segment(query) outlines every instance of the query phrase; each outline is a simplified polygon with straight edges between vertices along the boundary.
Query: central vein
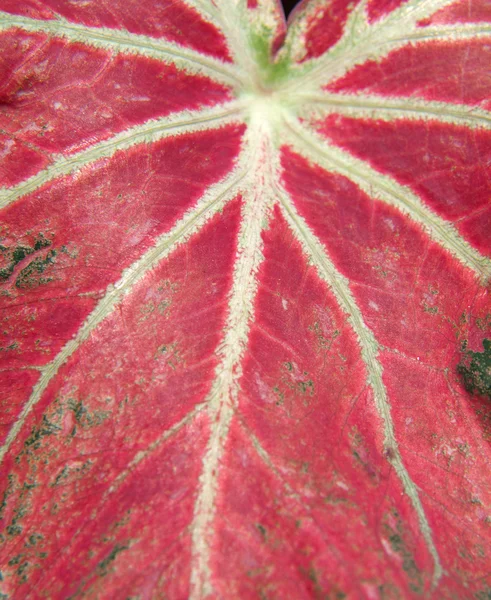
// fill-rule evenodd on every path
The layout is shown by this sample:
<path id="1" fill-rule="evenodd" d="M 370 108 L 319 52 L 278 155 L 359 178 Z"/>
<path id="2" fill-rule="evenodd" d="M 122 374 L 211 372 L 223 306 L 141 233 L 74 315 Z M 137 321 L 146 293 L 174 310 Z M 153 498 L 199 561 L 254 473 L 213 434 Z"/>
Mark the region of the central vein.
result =
<path id="1" fill-rule="evenodd" d="M 195 506 L 192 530 L 192 547 L 191 600 L 205 597 L 213 592 L 210 565 L 210 550 L 213 539 L 213 525 L 216 509 L 216 497 L 219 484 L 220 470 L 229 430 L 239 395 L 239 383 L 242 373 L 242 359 L 247 345 L 250 323 L 253 316 L 255 298 L 257 290 L 257 273 L 263 258 L 261 233 L 268 220 L 269 209 L 273 202 L 271 180 L 271 127 L 268 119 L 258 110 L 252 109 L 250 116 L 250 124 L 244 152 L 248 153 L 251 167 L 241 191 L 243 200 L 240 228 L 226 325 L 223 340 L 219 352 L 220 361 L 215 372 L 215 380 L 207 400 L 211 431 L 204 457 Z"/>

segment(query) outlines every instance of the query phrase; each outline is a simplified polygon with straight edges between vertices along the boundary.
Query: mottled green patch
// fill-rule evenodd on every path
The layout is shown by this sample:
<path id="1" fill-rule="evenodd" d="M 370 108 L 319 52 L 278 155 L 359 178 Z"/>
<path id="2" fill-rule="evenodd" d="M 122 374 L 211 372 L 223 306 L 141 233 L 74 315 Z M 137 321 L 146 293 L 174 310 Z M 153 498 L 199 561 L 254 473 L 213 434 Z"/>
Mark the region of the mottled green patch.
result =
<path id="1" fill-rule="evenodd" d="M 0 352 L 7 352 L 12 351 L 18 348 L 18 346 L 17 342 L 14 342 L 5 347 L 0 347 Z"/>
<path id="2" fill-rule="evenodd" d="M 78 424 L 82 424 L 83 416 L 87 413 L 87 409 L 83 405 L 82 401 L 77 401 L 70 398 L 67 403 L 68 408 L 73 411 L 73 413 L 75 420 Z"/>
<path id="3" fill-rule="evenodd" d="M 311 581 L 316 585 L 320 584 L 319 583 L 317 573 L 314 567 L 312 566 L 311 566 L 308 571 L 308 576 Z"/>
<path id="4" fill-rule="evenodd" d="M 384 583 L 378 587 L 380 600 L 401 600 L 401 593 L 395 585 L 388 583 Z"/>
<path id="5" fill-rule="evenodd" d="M 423 579 L 420 571 L 414 559 L 413 553 L 407 545 L 404 539 L 404 529 L 402 521 L 397 511 L 393 509 L 392 515 L 395 520 L 395 529 L 390 523 L 386 522 L 384 527 L 391 547 L 394 552 L 399 555 L 402 561 L 402 567 L 408 577 L 410 589 L 417 594 L 422 594 L 424 591 Z"/>
<path id="6" fill-rule="evenodd" d="M 40 233 L 38 239 L 35 241 L 34 246 L 34 250 L 37 251 L 41 249 L 46 248 L 50 246 L 52 242 L 46 239 L 42 233 Z"/>
<path id="7" fill-rule="evenodd" d="M 457 443 L 456 446 L 459 453 L 463 456 L 467 458 L 468 457 L 470 453 L 470 449 L 468 444 L 466 443 Z"/>
<path id="8" fill-rule="evenodd" d="M 7 477 L 8 481 L 8 485 L 3 494 L 2 499 L 0 503 L 0 519 L 3 519 L 5 509 L 7 505 L 7 501 L 9 497 L 13 492 L 14 481 L 14 477 L 11 473 Z"/>
<path id="9" fill-rule="evenodd" d="M 428 313 L 431 314 L 438 314 L 438 308 L 433 306 L 429 306 L 428 304 L 424 303 L 423 304 L 423 310 Z"/>
<path id="10" fill-rule="evenodd" d="M 381 267 L 380 265 L 374 265 L 376 266 L 372 266 L 373 270 L 379 273 L 380 276 L 386 279 L 389 273 L 389 272 Z"/>
<path id="11" fill-rule="evenodd" d="M 167 308 L 171 305 L 171 301 L 166 299 L 167 300 L 163 300 L 157 304 L 157 308 L 158 312 L 162 315 L 166 312 Z"/>
<path id="12" fill-rule="evenodd" d="M 328 337 L 325 335 L 319 322 L 315 320 L 315 322 L 307 328 L 313 332 L 316 338 L 319 348 L 323 350 L 329 350 L 331 347 L 335 339 L 340 335 L 340 331 L 336 329 L 332 334 L 332 337 Z"/>
<path id="13" fill-rule="evenodd" d="M 475 595 L 475 599 L 478 600 L 491 600 L 491 587 L 487 587 L 482 590 L 476 593 Z"/>
<path id="14" fill-rule="evenodd" d="M 462 354 L 461 361 L 457 367 L 457 371 L 461 378 L 464 386 L 469 393 L 484 396 L 491 398 L 491 340 L 485 338 L 482 343 L 483 347 L 483 352 L 474 352 L 468 349 L 467 342 L 462 343 Z"/>
<path id="15" fill-rule="evenodd" d="M 31 507 L 31 503 L 30 499 L 32 495 L 32 490 L 37 487 L 37 483 L 32 483 L 24 482 L 19 491 L 17 499 L 12 502 L 14 505 L 10 522 L 7 525 L 5 529 L 7 536 L 12 538 L 18 536 L 23 532 L 24 528 L 21 522 L 26 516 L 30 514 Z M 13 478 L 9 477 L 9 493 L 13 494 Z M 24 546 L 29 547 L 29 543 L 25 542 Z"/>
<path id="16" fill-rule="evenodd" d="M 66 245 L 62 245 L 60 248 L 60 253 L 64 254 L 68 256 L 72 259 L 76 259 L 77 258 L 79 254 L 79 249 L 74 246 L 70 247 L 69 249 Z"/>
<path id="17" fill-rule="evenodd" d="M 20 525 L 14 524 L 10 524 L 12 525 L 7 526 L 6 530 L 7 534 L 11 537 L 14 537 L 18 535 L 22 532 L 22 528 Z"/>
<path id="18" fill-rule="evenodd" d="M 14 571 L 15 575 L 19 578 L 19 583 L 25 583 L 27 580 L 27 574 L 26 572 L 30 563 L 25 559 L 25 555 L 22 553 L 13 557 L 7 564 L 11 567 L 15 567 Z"/>
<path id="19" fill-rule="evenodd" d="M 484 318 L 477 318 L 476 321 L 476 325 L 480 330 L 485 331 L 491 329 L 491 314 L 487 314 Z"/>
<path id="20" fill-rule="evenodd" d="M 10 566 L 14 566 L 20 563 L 21 560 L 23 556 L 23 554 L 20 554 L 13 557 L 13 558 L 9 560 L 8 565 Z"/>
<path id="21" fill-rule="evenodd" d="M 111 413 L 108 411 L 102 411 L 98 410 L 90 412 L 85 406 L 82 401 L 78 401 L 70 398 L 67 402 L 68 409 L 72 411 L 75 419 L 76 424 L 82 428 L 88 428 L 100 425 L 107 419 L 110 417 Z M 75 436 L 76 430 L 71 432 Z"/>
<path id="22" fill-rule="evenodd" d="M 96 570 L 100 576 L 105 576 L 108 572 L 109 568 L 111 564 L 116 558 L 120 553 L 129 548 L 129 545 L 124 545 L 116 544 L 108 556 L 98 563 Z"/>
<path id="23" fill-rule="evenodd" d="M 0 247 L 0 252 L 8 262 L 7 266 L 0 269 L 0 281 L 7 281 L 13 273 L 16 266 L 19 263 L 27 257 L 35 252 L 47 247 L 51 246 L 52 242 L 46 239 L 42 233 L 35 239 L 33 246 L 21 245 L 11 248 L 3 246 Z"/>
<path id="24" fill-rule="evenodd" d="M 132 509 L 128 509 L 123 517 L 117 521 L 114 522 L 111 527 L 111 530 L 117 530 L 125 526 L 130 522 L 131 510 Z"/>
<path id="25" fill-rule="evenodd" d="M 358 448 L 363 446 L 363 437 L 359 431 L 356 425 L 354 425 L 350 430 L 348 434 L 351 446 L 354 448 Z"/>
<path id="26" fill-rule="evenodd" d="M 344 592 L 336 588 L 331 590 L 324 597 L 323 596 L 324 600 L 344 600 L 347 596 Z"/>
<path id="27" fill-rule="evenodd" d="M 330 505 L 335 505 L 342 504 L 351 506 L 355 506 L 354 505 L 348 498 L 342 496 L 341 497 L 337 491 L 336 494 L 329 494 L 327 495 L 323 498 L 323 502 Z"/>
<path id="28" fill-rule="evenodd" d="M 33 547 L 37 545 L 39 542 L 43 540 L 43 536 L 42 535 L 37 533 L 34 533 L 29 536 L 28 541 L 24 544 L 29 547 L 29 546 Z"/>
<path id="29" fill-rule="evenodd" d="M 249 35 L 250 46 L 254 55 L 256 63 L 260 71 L 261 80 L 261 84 L 267 87 L 272 87 L 288 77 L 291 62 L 289 56 L 286 54 L 276 61 L 271 61 L 271 47 L 272 33 L 269 28 L 263 27 L 260 33 L 252 31 Z"/>
<path id="30" fill-rule="evenodd" d="M 178 284 L 168 280 L 164 280 L 158 287 L 157 290 L 160 296 L 164 296 L 160 301 L 152 300 L 143 304 L 139 309 L 142 316 L 140 320 L 142 322 L 148 319 L 157 310 L 159 314 L 169 316 L 169 308 L 173 302 L 172 297 L 179 288 Z"/>
<path id="31" fill-rule="evenodd" d="M 35 288 L 48 283 L 53 280 L 53 277 L 43 275 L 47 269 L 55 263 L 57 254 L 56 250 L 52 249 L 47 253 L 45 257 L 38 257 L 33 260 L 25 267 L 21 271 L 15 281 L 15 287 L 23 289 L 28 288 L 30 289 Z"/>
<path id="32" fill-rule="evenodd" d="M 175 370 L 177 366 L 184 362 L 179 349 L 177 342 L 173 342 L 171 343 L 167 343 L 160 345 L 154 355 L 154 359 L 158 360 L 160 358 L 164 357 L 167 365 L 173 370 Z"/>
<path id="33" fill-rule="evenodd" d="M 307 393 L 311 396 L 313 396 L 314 392 L 314 384 L 312 380 L 308 379 L 309 380 L 297 382 L 298 388 L 302 394 L 306 394 Z"/>
<path id="34" fill-rule="evenodd" d="M 34 252 L 34 249 L 29 247 L 18 246 L 13 250 L 12 255 L 12 262 L 14 265 L 20 262 L 28 255 Z"/>
<path id="35" fill-rule="evenodd" d="M 34 426 L 31 431 L 31 434 L 24 443 L 25 448 L 33 447 L 34 449 L 38 449 L 40 447 L 42 438 L 46 436 L 55 435 L 61 430 L 61 427 L 49 421 L 45 414 L 43 415 L 42 422 L 40 426 Z"/>
<path id="36" fill-rule="evenodd" d="M 311 564 L 308 569 L 300 567 L 302 574 L 307 577 L 311 584 L 313 589 L 313 598 L 320 600 L 343 600 L 346 598 L 346 594 L 335 585 L 331 585 L 329 590 L 324 589 L 321 584 L 319 575 L 315 567 Z"/>
<path id="37" fill-rule="evenodd" d="M 68 468 L 69 467 L 65 466 L 60 473 L 56 476 L 55 480 L 51 485 L 51 487 L 55 487 L 62 483 L 65 478 L 66 480 L 66 478 L 68 474 Z"/>
<path id="38" fill-rule="evenodd" d="M 308 377 L 309 373 L 307 371 L 299 372 L 292 362 L 282 362 L 282 370 L 283 372 L 277 385 L 271 388 L 277 398 L 275 402 L 276 406 L 284 406 L 288 399 L 292 397 L 301 397 L 304 406 L 309 405 L 308 397 L 313 397 L 315 394 L 315 385 L 313 380 Z"/>
<path id="39" fill-rule="evenodd" d="M 275 386 L 273 389 L 274 394 L 277 396 L 277 400 L 275 402 L 276 406 L 282 406 L 284 403 L 284 393 L 280 390 L 279 386 Z"/>
<path id="40" fill-rule="evenodd" d="M 87 474 L 93 464 L 91 460 L 86 460 L 83 464 L 70 468 L 66 466 L 58 473 L 53 483 L 50 484 L 50 487 L 55 487 L 66 484 L 70 482 L 70 480 L 76 479 Z"/>

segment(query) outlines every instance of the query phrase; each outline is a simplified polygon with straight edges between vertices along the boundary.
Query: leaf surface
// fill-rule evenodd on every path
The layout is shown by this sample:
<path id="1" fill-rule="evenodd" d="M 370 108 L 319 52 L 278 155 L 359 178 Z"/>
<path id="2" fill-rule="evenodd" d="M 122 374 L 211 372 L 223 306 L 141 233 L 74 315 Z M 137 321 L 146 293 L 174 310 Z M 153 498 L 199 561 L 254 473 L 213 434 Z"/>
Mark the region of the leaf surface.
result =
<path id="1" fill-rule="evenodd" d="M 0 591 L 3 598 L 229 598 L 308 599 L 488 598 L 489 551 L 491 342 L 490 280 L 490 16 L 486 2 L 435 0 L 308 0 L 297 6 L 287 24 L 275 0 L 130 2 L 116 1 L 0 0 L 0 199 L 1 371 Z"/>

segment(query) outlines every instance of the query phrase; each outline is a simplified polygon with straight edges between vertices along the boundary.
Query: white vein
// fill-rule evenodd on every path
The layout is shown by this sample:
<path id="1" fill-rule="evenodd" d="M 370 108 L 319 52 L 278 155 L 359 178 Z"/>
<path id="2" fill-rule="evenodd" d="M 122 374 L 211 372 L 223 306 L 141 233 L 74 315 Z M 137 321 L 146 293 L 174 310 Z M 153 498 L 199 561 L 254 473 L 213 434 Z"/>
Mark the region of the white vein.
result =
<path id="1" fill-rule="evenodd" d="M 242 79 L 243 87 L 250 85 L 250 76 L 253 71 L 254 64 L 251 58 L 247 41 L 247 24 L 244 18 L 244 6 L 239 2 L 232 2 L 232 0 L 221 1 L 199 0 L 185 0 L 188 5 L 207 15 L 211 23 L 218 27 L 225 37 L 235 65 L 239 67 L 244 75 Z"/>
<path id="2" fill-rule="evenodd" d="M 421 531 L 434 563 L 433 586 L 436 586 L 442 574 L 442 569 L 438 553 L 434 543 L 431 529 L 427 520 L 423 506 L 419 497 L 418 488 L 412 480 L 402 460 L 395 435 L 390 404 L 382 376 L 382 367 L 378 359 L 378 345 L 373 333 L 366 325 L 360 310 L 350 290 L 348 281 L 335 267 L 327 255 L 323 246 L 298 213 L 286 191 L 278 186 L 278 192 L 283 213 L 293 232 L 310 261 L 314 265 L 320 276 L 328 285 L 333 292 L 341 308 L 346 314 L 360 345 L 362 358 L 367 370 L 367 382 L 373 391 L 375 404 L 383 424 L 385 449 L 391 451 L 391 463 L 401 482 L 404 490 L 411 502 L 416 513 Z"/>
<path id="3" fill-rule="evenodd" d="M 242 86 L 241 73 L 238 67 L 207 55 L 161 38 L 155 38 L 139 34 L 131 33 L 123 29 L 115 29 L 103 27 L 93 27 L 72 23 L 61 17 L 50 20 L 40 20 L 11 14 L 0 11 L 0 31 L 15 28 L 28 32 L 40 32 L 59 38 L 63 38 L 72 43 L 78 42 L 115 53 L 137 54 L 175 65 L 180 69 L 191 74 L 206 76 L 226 85 L 237 86 Z"/>
<path id="4" fill-rule="evenodd" d="M 3 208 L 20 197 L 32 192 L 58 177 L 72 173 L 102 158 L 110 157 L 116 153 L 138 144 L 149 144 L 171 136 L 180 135 L 218 128 L 237 121 L 237 117 L 241 109 L 239 104 L 234 101 L 226 105 L 192 111 L 187 110 L 157 119 L 152 119 L 121 132 L 106 140 L 93 144 L 87 149 L 71 155 L 55 158 L 54 162 L 45 169 L 13 187 L 0 189 L 0 208 Z"/>
<path id="5" fill-rule="evenodd" d="M 320 136 L 307 130 L 292 119 L 286 118 L 285 137 L 297 152 L 326 171 L 338 173 L 348 178 L 369 196 L 377 198 L 396 208 L 423 227 L 430 237 L 467 267 L 471 269 L 485 282 L 491 277 L 491 261 L 476 250 L 462 237 L 451 223 L 441 218 L 422 202 L 420 198 L 408 188 L 397 183 L 391 177 L 381 174 L 363 161 L 323 140 Z"/>
<path id="6" fill-rule="evenodd" d="M 203 403 L 196 405 L 179 421 L 163 432 L 143 450 L 137 451 L 132 459 L 124 469 L 119 473 L 105 493 L 101 501 L 101 504 L 117 489 L 130 473 L 132 473 L 138 466 L 142 462 L 163 444 L 179 432 L 186 426 L 192 423 L 197 416 L 199 414 L 206 409 L 206 405 Z"/>
<path id="7" fill-rule="evenodd" d="M 272 202 L 268 155 L 271 149 L 262 131 L 260 123 L 252 124 L 249 132 L 250 150 L 250 171 L 247 185 L 243 187 L 244 200 L 236 261 L 233 276 L 233 283 L 229 301 L 229 310 L 222 344 L 218 352 L 221 361 L 217 367 L 213 386 L 208 398 L 211 432 L 204 457 L 192 527 L 192 547 L 191 600 L 197 600 L 213 593 L 209 563 L 214 519 L 216 512 L 216 497 L 221 460 L 235 406 L 238 402 L 239 382 L 242 371 L 241 362 L 247 344 L 250 322 L 253 316 L 253 305 L 257 289 L 257 271 L 263 258 L 261 233 L 267 222 L 269 208 Z"/>
<path id="8" fill-rule="evenodd" d="M 357 117 L 391 121 L 398 119 L 409 119 L 417 121 L 435 121 L 460 126 L 465 126 L 472 129 L 477 128 L 491 129 L 491 112 L 476 107 L 448 103 L 444 102 L 429 101 L 412 97 L 406 98 L 368 95 L 342 94 L 307 94 L 298 93 L 298 104 L 301 108 L 299 116 L 321 116 L 334 113 L 357 118 Z"/>
<path id="9" fill-rule="evenodd" d="M 400 42 L 404 43 L 412 41 L 431 41 L 431 40 L 452 42 L 485 39 L 491 37 L 491 23 L 479 22 L 481 23 L 466 23 L 451 25 L 438 25 L 421 27 L 405 33 L 401 37 L 394 36 L 390 41 L 396 43 Z"/>
<path id="10" fill-rule="evenodd" d="M 444 26 L 418 27 L 418 22 L 431 16 L 440 9 L 452 4 L 455 0 L 410 0 L 391 12 L 388 16 L 370 24 L 367 17 L 367 0 L 363 0 L 350 14 L 344 29 L 344 33 L 340 40 L 322 56 L 296 67 L 297 74 L 293 80 L 285 85 L 288 90 L 316 92 L 325 84 L 343 76 L 354 67 L 368 60 L 380 60 L 396 49 L 430 39 L 435 40 L 439 39 L 451 41 L 459 39 L 468 39 L 488 36 L 490 32 L 489 24 L 461 24 L 453 26 Z"/>
<path id="11" fill-rule="evenodd" d="M 134 263 L 124 270 L 119 280 L 114 284 L 109 285 L 105 293 L 76 334 L 61 350 L 53 360 L 41 369 L 41 375 L 22 411 L 10 430 L 5 442 L 0 449 L 0 463 L 17 437 L 30 413 L 42 397 L 46 389 L 64 363 L 75 353 L 97 327 L 113 312 L 115 308 L 143 277 L 162 260 L 175 250 L 177 246 L 184 243 L 194 234 L 201 229 L 204 224 L 237 194 L 238 185 L 244 176 L 245 162 L 241 159 L 238 164 L 227 177 L 209 189 L 201 198 L 196 205 L 183 216 L 168 233 L 161 235 L 153 246 L 148 250 Z"/>

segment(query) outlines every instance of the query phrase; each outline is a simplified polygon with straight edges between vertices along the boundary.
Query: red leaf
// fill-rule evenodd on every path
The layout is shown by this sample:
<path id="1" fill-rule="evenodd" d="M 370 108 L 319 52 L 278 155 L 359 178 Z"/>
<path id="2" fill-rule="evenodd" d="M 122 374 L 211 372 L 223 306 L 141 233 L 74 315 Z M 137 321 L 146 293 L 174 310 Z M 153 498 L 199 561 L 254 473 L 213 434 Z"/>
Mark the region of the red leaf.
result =
<path id="1" fill-rule="evenodd" d="M 0 408 L 0 598 L 337 598 L 487 598 L 489 594 L 491 315 L 489 298 L 491 209 L 490 205 L 489 12 L 485 1 L 307 0 L 293 12 L 287 27 L 276 0 L 222 3 L 197 0 L 164 2 L 0 0 L 0 185 L 1 385 Z"/>

